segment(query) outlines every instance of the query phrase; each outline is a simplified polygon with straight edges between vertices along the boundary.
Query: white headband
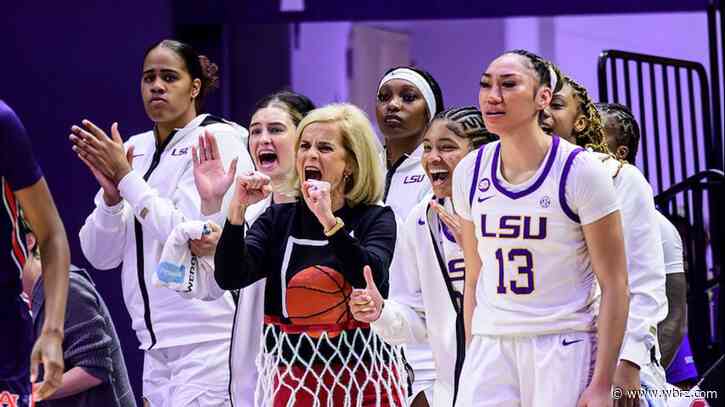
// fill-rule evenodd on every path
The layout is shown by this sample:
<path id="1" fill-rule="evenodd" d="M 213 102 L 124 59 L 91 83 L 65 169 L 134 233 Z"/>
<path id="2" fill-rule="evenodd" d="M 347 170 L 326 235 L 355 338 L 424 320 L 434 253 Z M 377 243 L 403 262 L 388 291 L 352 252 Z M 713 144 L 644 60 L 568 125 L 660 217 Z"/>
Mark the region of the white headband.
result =
<path id="1" fill-rule="evenodd" d="M 557 85 L 557 76 L 555 71 L 552 65 L 548 65 L 548 69 L 550 74 L 550 79 L 552 93 L 553 91 L 554 93 Z"/>
<path id="2" fill-rule="evenodd" d="M 434 94 L 431 87 L 422 75 L 408 68 L 398 68 L 384 76 L 380 82 L 378 92 L 383 85 L 391 80 L 398 79 L 404 80 L 414 85 L 421 93 L 426 102 L 429 115 L 429 120 L 432 120 L 436 113 L 436 102 Z"/>

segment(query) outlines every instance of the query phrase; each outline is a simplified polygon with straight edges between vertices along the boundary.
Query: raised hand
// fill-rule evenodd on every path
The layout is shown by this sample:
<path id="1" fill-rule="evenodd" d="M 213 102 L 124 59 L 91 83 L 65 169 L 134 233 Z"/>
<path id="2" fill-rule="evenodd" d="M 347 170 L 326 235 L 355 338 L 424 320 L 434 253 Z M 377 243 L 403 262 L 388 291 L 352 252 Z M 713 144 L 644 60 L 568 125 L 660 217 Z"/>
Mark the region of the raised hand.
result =
<path id="1" fill-rule="evenodd" d="M 201 199 L 202 205 L 202 213 L 206 215 L 218 212 L 221 208 L 224 195 L 232 184 L 236 173 L 237 157 L 231 162 L 227 172 L 223 167 L 222 162 L 217 142 L 214 136 L 206 129 L 203 135 L 198 138 L 198 147 L 192 145 L 193 170 L 194 178 L 196 187 Z"/>
<path id="2" fill-rule="evenodd" d="M 31 356 L 31 382 L 35 382 L 38 377 L 38 373 L 39 365 L 43 365 L 44 374 L 43 380 L 34 391 L 38 400 L 42 400 L 50 396 L 61 387 L 64 370 L 63 350 L 62 349 L 63 335 L 59 333 L 53 333 L 43 332 L 36 341 L 33 348 Z"/>
<path id="3" fill-rule="evenodd" d="M 102 174 L 116 186 L 124 176 L 130 172 L 132 168 L 123 145 L 123 141 L 118 130 L 118 124 L 114 122 L 111 127 L 111 137 L 109 138 L 105 132 L 88 120 L 83 120 L 82 123 L 83 128 L 75 125 L 71 127 L 72 134 L 68 137 L 73 144 L 73 150 L 88 164 Z"/>
<path id="4" fill-rule="evenodd" d="M 331 197 L 331 186 L 329 182 L 314 180 L 309 180 L 302 183 L 302 195 L 308 207 L 322 225 L 324 230 L 328 230 L 336 224 L 336 220 L 331 208 L 332 204 Z"/>
<path id="5" fill-rule="evenodd" d="M 431 206 L 436 212 L 439 218 L 448 228 L 452 232 L 457 243 L 461 246 L 462 240 L 462 225 L 460 216 L 456 214 L 448 212 L 445 207 L 440 204 L 434 200 L 431 201 Z"/>
<path id="6" fill-rule="evenodd" d="M 272 191 L 271 182 L 271 178 L 264 174 L 256 171 L 241 175 L 236 178 L 236 184 L 233 198 L 229 210 L 229 221 L 233 224 L 240 225 L 244 223 L 244 214 L 247 207 L 256 203 L 266 198 Z"/>
<path id="7" fill-rule="evenodd" d="M 353 318 L 361 322 L 371 323 L 379 319 L 382 312 L 383 304 L 384 300 L 377 287 L 373 279 L 370 267 L 366 265 L 363 270 L 366 283 L 366 289 L 354 289 L 351 294 L 349 305 Z"/>

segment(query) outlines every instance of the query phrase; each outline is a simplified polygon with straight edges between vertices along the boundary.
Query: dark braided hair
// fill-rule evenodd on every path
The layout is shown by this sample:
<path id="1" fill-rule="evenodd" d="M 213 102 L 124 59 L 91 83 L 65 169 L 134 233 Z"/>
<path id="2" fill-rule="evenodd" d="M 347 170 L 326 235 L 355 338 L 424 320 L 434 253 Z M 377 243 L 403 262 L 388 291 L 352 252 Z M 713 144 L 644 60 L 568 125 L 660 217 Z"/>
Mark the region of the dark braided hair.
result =
<path id="1" fill-rule="evenodd" d="M 193 80 L 198 78 L 201 82 L 201 86 L 199 94 L 194 101 L 197 114 L 202 113 L 204 99 L 210 91 L 219 87 L 219 78 L 218 73 L 219 69 L 217 65 L 209 60 L 206 56 L 198 54 L 191 45 L 176 40 L 166 39 L 155 43 L 147 49 L 144 55 L 144 60 L 153 49 L 161 47 L 171 50 L 183 60 L 187 70 Z"/>
<path id="2" fill-rule="evenodd" d="M 253 114 L 260 109 L 276 105 L 281 106 L 289 115 L 294 125 L 297 126 L 306 114 L 317 107 L 314 104 L 307 96 L 297 93 L 285 90 L 284 90 L 266 96 L 259 100 L 255 105 Z"/>
<path id="3" fill-rule="evenodd" d="M 427 127 L 429 128 L 432 123 L 438 120 L 445 120 L 447 128 L 453 132 L 459 137 L 469 140 L 473 150 L 483 145 L 498 140 L 498 136 L 488 131 L 485 126 L 481 112 L 475 106 L 466 106 L 464 107 L 455 107 L 447 109 L 438 113 Z"/>
<path id="4" fill-rule="evenodd" d="M 610 154 L 604 134 L 601 118 L 598 111 L 590 97 L 586 88 L 568 76 L 564 75 L 564 80 L 568 85 L 572 87 L 574 99 L 578 102 L 578 112 L 583 115 L 588 124 L 585 128 L 579 131 L 574 127 L 572 135 L 575 139 L 577 145 L 594 150 L 594 151 L 606 154 Z"/>
<path id="5" fill-rule="evenodd" d="M 444 104 L 442 91 L 438 83 L 431 74 L 427 71 L 413 66 L 404 65 L 394 67 L 388 70 L 383 74 L 381 78 L 383 78 L 391 72 L 402 68 L 411 70 L 417 73 L 423 77 L 430 87 L 433 93 L 436 105 L 436 112 L 433 112 L 433 117 L 439 113 L 444 110 Z"/>
<path id="6" fill-rule="evenodd" d="M 635 164 L 635 158 L 637 154 L 640 137 L 640 129 L 637 121 L 628 107 L 617 103 L 596 103 L 596 107 L 600 113 L 604 127 L 616 129 L 616 141 L 618 146 L 623 145 L 628 147 L 628 154 L 624 159 L 631 164 Z"/>
<path id="7" fill-rule="evenodd" d="M 551 87 L 552 81 L 550 67 L 554 67 L 557 75 L 559 75 L 558 68 L 548 61 L 535 53 L 522 49 L 516 49 L 507 52 L 504 54 L 513 54 L 521 56 L 527 59 L 531 65 L 531 67 L 536 73 L 540 85 Z M 556 88 L 560 89 L 561 85 L 561 80 L 557 80 Z M 556 92 L 558 90 L 553 88 L 552 92 Z"/>

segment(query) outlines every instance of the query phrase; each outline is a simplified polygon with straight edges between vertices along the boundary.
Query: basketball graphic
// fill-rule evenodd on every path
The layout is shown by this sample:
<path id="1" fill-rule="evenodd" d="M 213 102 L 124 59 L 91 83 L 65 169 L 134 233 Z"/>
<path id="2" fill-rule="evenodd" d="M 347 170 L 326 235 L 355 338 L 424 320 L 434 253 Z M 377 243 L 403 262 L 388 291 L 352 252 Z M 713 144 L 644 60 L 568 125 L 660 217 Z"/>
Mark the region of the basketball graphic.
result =
<path id="1" fill-rule="evenodd" d="M 348 306 L 348 302 L 352 289 L 351 285 L 346 281 L 342 274 L 330 267 L 316 265 L 307 267 L 295 274 L 288 283 L 286 294 L 286 301 L 288 316 L 292 323 L 296 325 L 331 325 L 344 323 L 352 319 Z"/>

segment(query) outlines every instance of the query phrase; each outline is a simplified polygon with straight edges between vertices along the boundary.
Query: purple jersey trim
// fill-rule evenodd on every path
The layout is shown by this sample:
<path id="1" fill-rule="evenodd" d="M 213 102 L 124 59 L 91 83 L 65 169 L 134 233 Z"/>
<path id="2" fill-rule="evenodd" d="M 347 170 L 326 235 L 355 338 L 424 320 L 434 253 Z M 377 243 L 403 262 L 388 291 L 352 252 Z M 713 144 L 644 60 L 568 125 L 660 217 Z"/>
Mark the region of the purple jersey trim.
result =
<path id="1" fill-rule="evenodd" d="M 485 147 L 486 145 L 479 147 L 476 160 L 475 165 L 474 173 L 472 182 L 469 195 L 469 206 L 473 207 L 473 201 L 475 194 L 479 174 L 480 164 Z"/>
<path id="2" fill-rule="evenodd" d="M 491 175 L 492 181 L 497 190 L 512 199 L 518 199 L 526 196 L 536 191 L 546 178 L 555 160 L 560 140 L 558 136 L 553 136 L 553 141 L 550 153 L 546 163 L 544 169 L 536 181 L 529 187 L 522 191 L 514 192 L 507 190 L 504 186 L 500 184 L 497 175 L 497 170 L 501 144 L 499 143 L 496 147 L 492 161 L 491 170 Z"/>
<path id="3" fill-rule="evenodd" d="M 584 151 L 584 149 L 579 148 L 570 153 L 570 154 L 565 163 L 565 164 L 560 181 L 559 190 L 559 199 L 561 207 L 564 213 L 573 221 L 577 223 L 581 222 L 579 217 L 573 211 L 569 206 L 566 200 L 566 182 L 574 160 L 578 154 Z"/>

